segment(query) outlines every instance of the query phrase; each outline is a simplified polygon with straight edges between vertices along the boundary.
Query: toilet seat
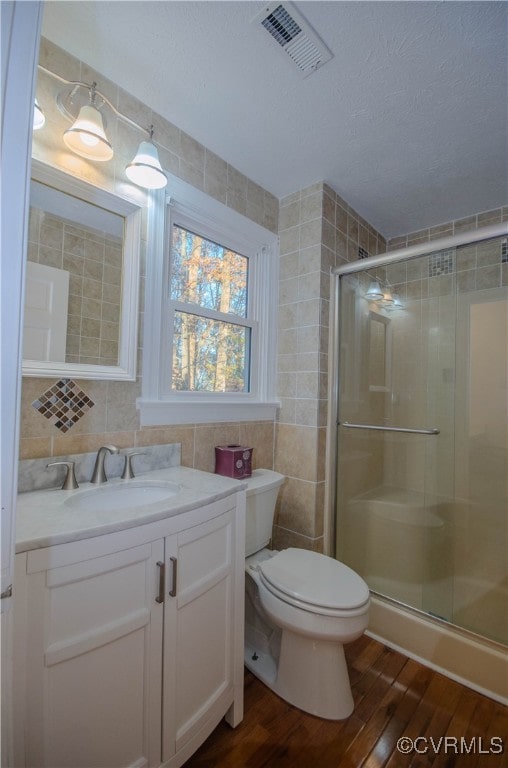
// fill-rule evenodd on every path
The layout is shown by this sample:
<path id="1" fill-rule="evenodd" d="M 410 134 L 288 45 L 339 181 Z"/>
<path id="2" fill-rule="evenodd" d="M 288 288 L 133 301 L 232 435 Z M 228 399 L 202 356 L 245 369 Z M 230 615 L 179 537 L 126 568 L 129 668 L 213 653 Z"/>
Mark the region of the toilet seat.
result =
<path id="1" fill-rule="evenodd" d="M 322 554 L 302 549 L 290 548 L 281 551 L 270 558 L 258 563 L 257 569 L 261 580 L 265 587 L 274 595 L 285 602 L 312 613 L 329 616 L 354 616 L 367 611 L 369 600 L 369 588 L 362 578 L 346 565 Z"/>

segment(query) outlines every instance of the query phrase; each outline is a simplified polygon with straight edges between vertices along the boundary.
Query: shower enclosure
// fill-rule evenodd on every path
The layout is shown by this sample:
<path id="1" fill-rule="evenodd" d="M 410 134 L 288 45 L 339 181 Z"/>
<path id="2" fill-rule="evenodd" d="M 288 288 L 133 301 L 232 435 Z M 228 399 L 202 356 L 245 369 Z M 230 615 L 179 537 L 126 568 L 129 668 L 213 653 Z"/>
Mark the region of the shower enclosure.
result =
<path id="1" fill-rule="evenodd" d="M 426 244 L 336 268 L 336 348 L 334 355 L 337 428 L 334 544 L 336 557 L 357 571 L 376 594 L 499 643 L 508 645 L 508 262 L 507 225 L 498 225 L 454 238 Z"/>

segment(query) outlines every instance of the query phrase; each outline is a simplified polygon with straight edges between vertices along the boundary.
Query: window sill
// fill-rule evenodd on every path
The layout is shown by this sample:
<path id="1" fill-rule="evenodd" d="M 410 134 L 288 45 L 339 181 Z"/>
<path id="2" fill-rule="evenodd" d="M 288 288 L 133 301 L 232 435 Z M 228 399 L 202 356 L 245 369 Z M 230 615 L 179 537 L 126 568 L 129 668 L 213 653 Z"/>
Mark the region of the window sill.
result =
<path id="1" fill-rule="evenodd" d="M 139 397 L 136 404 L 140 414 L 141 427 L 180 424 L 190 424 L 228 422 L 259 421 L 274 421 L 280 404 L 278 401 L 262 402 L 237 402 L 233 401 L 209 402 L 202 401 L 196 402 L 174 402 L 147 400 Z"/>

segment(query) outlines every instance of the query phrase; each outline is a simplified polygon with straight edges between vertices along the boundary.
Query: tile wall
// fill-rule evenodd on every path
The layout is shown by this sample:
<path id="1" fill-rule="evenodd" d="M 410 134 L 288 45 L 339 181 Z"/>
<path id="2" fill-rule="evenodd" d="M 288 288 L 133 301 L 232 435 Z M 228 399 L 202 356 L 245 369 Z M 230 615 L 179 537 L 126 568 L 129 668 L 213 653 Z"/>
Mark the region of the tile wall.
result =
<path id="1" fill-rule="evenodd" d="M 213 424 L 141 429 L 135 403 L 141 388 L 139 376 L 135 382 L 98 381 L 80 380 L 72 382 L 94 404 L 68 426 L 66 406 L 54 409 L 56 418 L 49 420 L 37 405 L 42 395 L 58 383 L 54 379 L 24 377 L 23 382 L 21 418 L 20 459 L 32 459 L 90 452 L 109 442 L 121 448 L 181 442 L 182 464 L 209 471 L 214 471 L 214 445 L 240 442 L 254 448 L 254 466 L 273 468 L 274 423 L 268 422 Z M 165 169 L 275 233 L 278 225 L 278 200 L 199 143 L 101 75 L 46 40 L 41 39 L 40 64 L 68 80 L 97 82 L 97 88 L 123 113 L 141 125 L 153 124 L 161 163 Z M 46 117 L 46 126 L 33 135 L 33 157 L 109 191 L 123 191 L 127 186 L 124 170 L 145 135 L 115 118 L 108 121 L 107 131 L 115 150 L 115 157 L 107 163 L 90 163 L 67 151 L 61 136 L 71 123 L 56 108 L 56 97 L 62 85 L 39 69 L 37 96 Z M 140 345 L 142 340 L 144 283 L 146 271 L 146 220 L 142 227 L 139 333 Z M 78 298 L 86 298 L 77 284 L 75 293 Z M 129 185 L 130 190 L 140 195 L 145 193 Z M 137 353 L 140 360 L 142 350 L 140 346 Z M 65 431 L 55 424 L 65 425 Z"/>
<path id="2" fill-rule="evenodd" d="M 399 403 L 396 410 L 401 424 L 418 417 L 441 428 L 441 435 L 435 451 L 425 454 L 422 446 L 406 450 L 403 458 L 394 454 L 388 465 L 387 480 L 395 485 L 399 484 L 401 471 L 414 480 L 411 487 L 422 492 L 424 481 L 426 489 L 440 498 L 470 497 L 478 463 L 470 455 L 475 446 L 466 427 L 470 418 L 468 401 L 470 366 L 469 314 L 473 306 L 480 306 L 486 295 L 501 297 L 508 283 L 508 264 L 506 260 L 506 237 L 493 239 L 419 257 L 409 262 L 391 265 L 386 268 L 386 278 L 405 304 L 404 312 L 393 313 L 394 331 L 398 337 L 397 354 L 400 359 L 394 359 L 394 388 L 406 393 L 410 406 Z M 426 242 L 508 220 L 508 205 L 390 240 L 388 250 Z M 505 410 L 502 394 L 498 391 L 490 391 L 491 383 L 485 380 L 483 390 L 490 401 L 496 404 L 498 416 Z M 501 323 L 496 338 L 491 340 L 487 333 L 482 344 L 491 349 L 505 330 Z M 482 491 L 485 499 L 496 481 L 492 474 Z M 420 470 L 425 460 L 429 466 L 425 479 Z M 455 381 L 468 382 L 466 386 L 456 386 Z M 490 450 L 483 445 L 483 456 Z M 503 440 L 496 440 L 499 448 Z M 419 350 L 420 359 L 414 359 Z"/>
<path id="3" fill-rule="evenodd" d="M 328 370 L 328 340 L 330 285 L 330 269 L 365 254 L 374 255 L 385 251 L 386 244 L 383 238 L 325 183 L 319 183 L 283 199 L 280 204 L 280 287 L 279 296 L 278 389 L 281 405 L 276 431 L 275 454 L 275 468 L 289 478 L 282 491 L 274 531 L 275 547 L 294 546 L 323 551 Z"/>

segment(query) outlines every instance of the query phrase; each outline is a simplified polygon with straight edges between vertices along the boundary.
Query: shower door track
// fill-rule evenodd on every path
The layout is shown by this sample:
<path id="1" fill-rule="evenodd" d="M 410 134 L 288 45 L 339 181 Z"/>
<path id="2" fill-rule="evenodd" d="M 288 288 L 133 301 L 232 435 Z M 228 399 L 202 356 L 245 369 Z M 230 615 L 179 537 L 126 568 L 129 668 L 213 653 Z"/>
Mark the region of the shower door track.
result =
<path id="1" fill-rule="evenodd" d="M 431 428 L 427 429 L 423 428 L 409 428 L 379 425 L 356 424 L 345 421 L 343 422 L 337 422 L 337 425 L 349 428 L 356 429 L 376 430 L 390 432 L 407 433 L 427 435 L 438 435 L 441 431 L 436 428 Z"/>

